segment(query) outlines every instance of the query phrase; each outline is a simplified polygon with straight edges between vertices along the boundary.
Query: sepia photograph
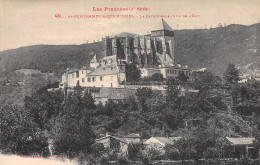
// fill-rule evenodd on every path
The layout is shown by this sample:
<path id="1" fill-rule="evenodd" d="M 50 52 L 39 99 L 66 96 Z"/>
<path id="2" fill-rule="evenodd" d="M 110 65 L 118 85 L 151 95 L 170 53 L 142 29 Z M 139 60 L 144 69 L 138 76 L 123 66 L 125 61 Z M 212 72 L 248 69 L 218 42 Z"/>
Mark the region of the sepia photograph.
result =
<path id="1" fill-rule="evenodd" d="M 260 11 L 260 0 L 85 0 L 0 0 L 0 165 L 260 165 Z"/>

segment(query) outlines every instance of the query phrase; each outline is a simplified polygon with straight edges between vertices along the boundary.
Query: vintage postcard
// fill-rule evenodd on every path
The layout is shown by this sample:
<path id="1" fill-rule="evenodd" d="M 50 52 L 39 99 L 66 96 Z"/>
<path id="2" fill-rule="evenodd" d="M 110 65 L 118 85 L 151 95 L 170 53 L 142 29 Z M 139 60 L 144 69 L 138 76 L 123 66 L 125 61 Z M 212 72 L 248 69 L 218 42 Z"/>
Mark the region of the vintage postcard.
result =
<path id="1" fill-rule="evenodd" d="M 196 165 L 212 165 L 216 164 L 229 165 L 260 165 L 260 47 L 259 37 L 260 31 L 260 0 L 106 0 L 0 0 L 0 165 L 29 165 L 40 164 L 75 165 L 175 165 L 183 164 Z"/>

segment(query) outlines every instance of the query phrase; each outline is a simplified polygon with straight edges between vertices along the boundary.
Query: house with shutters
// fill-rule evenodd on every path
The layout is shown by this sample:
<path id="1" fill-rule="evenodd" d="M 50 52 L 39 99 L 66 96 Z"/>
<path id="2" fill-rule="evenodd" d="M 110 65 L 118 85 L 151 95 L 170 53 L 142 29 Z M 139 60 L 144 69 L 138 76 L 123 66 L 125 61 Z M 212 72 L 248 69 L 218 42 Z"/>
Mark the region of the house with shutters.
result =
<path id="1" fill-rule="evenodd" d="M 74 87 L 78 85 L 82 87 L 119 87 L 125 80 L 125 64 L 119 62 L 119 61 L 116 55 L 112 56 L 104 57 L 104 58 L 100 60 L 99 64 L 96 64 L 99 62 L 95 61 L 94 61 L 96 57 L 94 55 L 93 59 L 94 59 L 91 63 L 91 67 L 88 69 L 84 68 L 80 69 L 67 70 L 62 76 L 62 81 L 59 86 L 60 88 L 69 87 Z"/>

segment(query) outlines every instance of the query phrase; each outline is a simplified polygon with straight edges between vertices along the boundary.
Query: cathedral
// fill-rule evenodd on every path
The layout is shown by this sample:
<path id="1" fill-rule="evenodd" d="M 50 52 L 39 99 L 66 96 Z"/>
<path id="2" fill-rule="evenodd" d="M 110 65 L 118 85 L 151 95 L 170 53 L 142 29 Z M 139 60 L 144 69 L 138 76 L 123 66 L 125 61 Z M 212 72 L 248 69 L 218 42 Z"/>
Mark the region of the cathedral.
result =
<path id="1" fill-rule="evenodd" d="M 159 28 L 154 30 L 148 35 L 138 35 L 124 32 L 120 34 L 113 37 L 107 37 L 102 39 L 103 43 L 103 57 L 105 57 L 113 55 L 117 55 L 118 59 L 127 63 L 133 63 L 137 64 L 140 68 L 147 67 L 157 67 L 174 66 L 174 31 L 163 19 Z"/>
<path id="2" fill-rule="evenodd" d="M 154 30 L 148 35 L 138 35 L 124 32 L 113 37 L 107 37 L 102 39 L 103 43 L 103 59 L 98 60 L 95 54 L 90 63 L 90 68 L 84 68 L 80 69 L 68 70 L 62 75 L 62 81 L 60 84 L 60 88 L 69 87 L 74 87 L 78 85 L 85 87 L 122 87 L 126 80 L 125 68 L 126 64 L 133 63 L 137 65 L 141 72 L 141 77 L 150 77 L 157 73 L 162 74 L 164 78 L 175 77 L 179 76 L 182 73 L 189 77 L 192 71 L 186 67 L 182 67 L 179 65 L 174 63 L 174 31 L 163 19 L 159 28 Z"/>
<path id="3" fill-rule="evenodd" d="M 164 78 L 173 77 L 177 77 L 182 73 L 186 75 L 186 76 L 190 76 L 191 70 L 186 67 L 181 67 L 181 65 L 174 62 L 174 30 L 162 19 L 158 27 L 151 32 L 151 34 L 145 35 L 140 35 L 124 32 L 117 35 L 113 37 L 107 37 L 102 39 L 103 43 L 103 48 L 102 52 L 104 57 L 116 55 L 119 60 L 119 62 L 123 64 L 128 63 L 132 63 L 137 64 L 141 72 L 141 77 L 150 77 L 154 74 L 158 73 L 163 75 Z"/>

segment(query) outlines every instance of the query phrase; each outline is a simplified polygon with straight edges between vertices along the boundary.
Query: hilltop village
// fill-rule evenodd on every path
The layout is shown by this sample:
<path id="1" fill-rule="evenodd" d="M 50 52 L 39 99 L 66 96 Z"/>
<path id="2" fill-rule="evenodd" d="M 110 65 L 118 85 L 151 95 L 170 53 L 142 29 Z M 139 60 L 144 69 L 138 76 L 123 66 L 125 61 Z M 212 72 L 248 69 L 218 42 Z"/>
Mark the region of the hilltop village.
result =
<path id="1" fill-rule="evenodd" d="M 103 44 L 103 48 L 102 52 L 103 58 L 99 59 L 94 55 L 89 68 L 75 69 L 72 70 L 68 69 L 62 76 L 62 81 L 60 84 L 60 88 L 69 87 L 74 87 L 79 84 L 82 87 L 100 87 L 123 88 L 126 83 L 126 64 L 136 64 L 141 73 L 141 78 L 151 77 L 155 74 L 162 74 L 164 79 L 171 77 L 175 78 L 180 75 L 183 74 L 188 77 L 191 75 L 191 70 L 187 66 L 183 67 L 181 65 L 174 62 L 174 31 L 162 18 L 160 26 L 148 35 L 138 35 L 124 32 L 113 37 L 107 37 L 102 39 Z"/>

